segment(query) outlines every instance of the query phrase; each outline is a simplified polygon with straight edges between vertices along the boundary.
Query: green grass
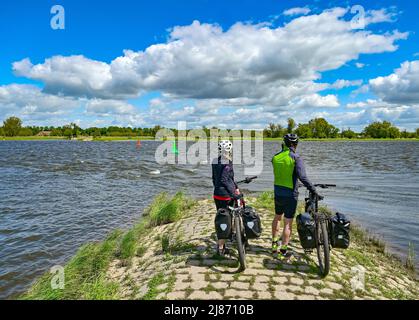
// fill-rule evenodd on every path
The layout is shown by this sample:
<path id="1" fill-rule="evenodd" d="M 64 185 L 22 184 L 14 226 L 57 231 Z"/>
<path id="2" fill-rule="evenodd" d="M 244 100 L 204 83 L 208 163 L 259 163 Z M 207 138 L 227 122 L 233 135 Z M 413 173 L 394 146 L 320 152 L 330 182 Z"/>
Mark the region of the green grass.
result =
<path id="1" fill-rule="evenodd" d="M 137 246 L 136 235 L 134 230 L 129 230 L 123 237 L 120 246 L 120 258 L 125 261 L 125 264 L 128 264 L 128 260 L 133 257 L 136 253 Z"/>
<path id="2" fill-rule="evenodd" d="M 414 271 L 415 269 L 415 259 L 416 257 L 414 248 L 414 244 L 411 242 L 409 242 L 408 255 L 406 261 L 406 267 L 410 270 Z"/>
<path id="3" fill-rule="evenodd" d="M 152 140 L 156 139 L 152 136 L 103 136 L 99 137 L 94 137 L 94 141 L 117 141 L 136 140 Z"/>
<path id="4" fill-rule="evenodd" d="M 318 141 L 322 142 L 339 141 L 366 141 L 364 142 L 373 141 L 418 141 L 418 138 L 400 138 L 394 139 L 388 138 L 384 139 L 364 138 L 346 139 L 348 138 L 326 138 L 322 139 L 316 138 L 307 138 L 305 139 L 301 139 L 301 141 Z M 67 137 L 55 136 L 24 136 L 10 137 L 0 136 L 0 140 L 13 141 L 31 141 L 54 140 L 64 140 L 68 139 Z M 116 141 L 139 140 L 155 140 L 155 137 L 151 136 L 102 136 L 98 137 L 94 137 L 94 141 Z M 282 136 L 277 138 L 263 138 L 264 141 L 281 141 L 283 140 Z M 174 138 L 169 138 L 166 140 L 184 140 L 188 137 L 176 137 Z M 239 137 L 231 137 L 232 140 L 242 139 Z M 245 140 L 257 140 L 253 137 L 244 139 Z M 217 138 L 209 138 L 211 141 L 219 139 Z M 81 139 L 86 137 L 79 136 L 80 140 Z M 193 141 L 195 139 L 187 139 Z"/>
<path id="5" fill-rule="evenodd" d="M 343 251 L 343 252 L 345 256 L 354 260 L 356 264 L 361 265 L 367 268 L 371 268 L 375 266 L 374 262 L 372 260 L 371 261 L 369 256 L 364 253 L 359 251 L 360 250 L 354 249 L 348 248 L 348 249 Z"/>
<path id="6" fill-rule="evenodd" d="M 142 219 L 129 230 L 123 237 L 119 249 L 120 257 L 127 265 L 130 259 L 136 255 L 140 256 L 144 254 L 145 248 L 141 246 L 141 237 L 147 234 L 147 230 L 157 226 L 177 221 L 182 218 L 186 211 L 192 207 L 193 203 L 189 198 L 188 200 L 182 192 L 178 192 L 172 198 L 166 193 L 161 193 L 157 195 L 149 206 L 144 211 Z M 165 239 L 166 235 L 161 236 L 158 234 L 159 240 L 166 241 L 169 250 L 169 239 Z"/>
<path id="7" fill-rule="evenodd" d="M 342 138 L 306 138 L 304 139 L 300 139 L 300 141 L 316 141 L 320 142 L 343 141 L 362 141 L 366 142 L 371 141 L 418 141 L 418 138 L 398 138 L 394 139 L 388 138 L 383 139 L 367 138 L 356 138 L 352 139 Z M 102 137 L 97 140 L 109 141 L 118 140 L 123 140 L 138 139 L 138 137 Z M 176 137 L 172 138 L 167 136 L 166 140 L 170 141 L 175 140 L 182 140 L 195 141 L 195 138 L 191 139 L 187 137 Z M 254 137 L 248 138 L 230 136 L 229 139 L 232 140 L 241 140 L 239 139 L 248 140 L 262 140 Z M 283 137 L 273 138 L 268 138 L 266 137 L 262 139 L 265 141 L 274 141 L 283 142 Z M 141 140 L 154 140 L 154 137 L 140 137 Z M 213 141 L 217 141 L 219 137 L 208 137 L 207 140 Z"/>
<path id="8" fill-rule="evenodd" d="M 166 224 L 177 221 L 182 217 L 186 210 L 192 207 L 193 203 L 191 200 L 186 198 L 182 192 L 178 192 L 178 193 L 170 199 L 167 193 L 162 193 L 157 196 L 146 212 L 146 216 L 148 217 L 149 226 L 154 226 Z"/>
<path id="9" fill-rule="evenodd" d="M 117 299 L 117 284 L 106 281 L 104 276 L 110 262 L 116 251 L 118 242 L 121 236 L 121 231 L 114 231 L 106 240 L 101 243 L 90 243 L 81 247 L 77 253 L 64 268 L 65 284 L 64 289 L 51 289 L 51 282 L 54 276 L 50 273 L 47 273 L 37 281 L 28 292 L 21 297 L 23 299 L 39 299 L 43 300 L 58 299 Z"/>
<path id="10" fill-rule="evenodd" d="M 418 138 L 394 138 L 396 139 L 388 138 L 379 139 L 373 138 L 357 138 L 353 139 L 343 138 L 326 138 L 322 139 L 316 138 L 307 138 L 305 139 L 301 139 L 301 141 L 327 141 L 325 142 L 332 141 L 358 141 L 356 142 L 363 141 L 367 142 L 370 141 L 384 141 L 382 142 L 389 141 L 418 141 Z"/>
<path id="11" fill-rule="evenodd" d="M 118 299 L 119 285 L 106 279 L 106 272 L 112 259 L 120 259 L 125 264 L 129 264 L 131 259 L 135 256 L 140 256 L 145 253 L 145 249 L 142 245 L 141 238 L 149 234 L 149 230 L 155 226 L 176 221 L 182 217 L 186 211 L 192 206 L 192 202 L 186 198 L 181 191 L 172 197 L 165 193 L 159 194 L 145 211 L 145 216 L 129 230 L 125 233 L 119 230 L 113 232 L 101 243 L 89 243 L 81 247 L 73 258 L 64 266 L 65 284 L 64 289 L 52 289 L 51 284 L 54 274 L 46 273 L 34 283 L 27 293 L 23 294 L 20 298 L 31 300 L 55 300 L 78 299 Z M 150 284 L 149 297 L 153 297 L 153 285 L 159 282 L 157 278 Z M 172 250 L 178 248 L 180 244 L 175 244 Z"/>
<path id="12" fill-rule="evenodd" d="M 256 200 L 254 204 L 256 207 L 268 209 L 274 209 L 274 192 L 272 191 L 266 191 L 262 193 L 256 198 Z"/>
<path id="13" fill-rule="evenodd" d="M 12 141 L 32 141 L 55 140 L 68 140 L 68 138 L 67 137 L 59 136 L 24 136 L 8 137 L 0 136 L 0 142 L 1 140 Z M 110 136 L 102 136 L 100 137 L 95 137 L 94 136 L 93 141 L 120 141 L 135 140 L 133 141 L 140 140 L 152 140 L 156 139 L 152 136 L 114 136 L 116 137 Z M 77 138 L 81 140 L 84 138 L 89 138 L 86 136 L 78 136 Z"/>
<path id="14" fill-rule="evenodd" d="M 157 273 L 148 283 L 148 291 L 142 299 L 145 300 L 154 300 L 159 293 L 159 292 L 157 289 L 158 286 L 164 283 L 165 283 L 165 277 L 163 273 Z"/>
<path id="15" fill-rule="evenodd" d="M 161 239 L 162 249 L 162 251 L 166 253 L 166 252 L 170 252 L 170 238 L 168 234 L 164 234 Z"/>
<path id="16" fill-rule="evenodd" d="M 372 235 L 367 231 L 363 229 L 359 226 L 355 224 L 352 224 L 351 227 L 350 233 L 351 239 L 358 243 L 360 245 L 369 247 L 370 250 L 380 253 L 385 253 L 386 245 L 384 241 L 373 235 Z"/>
<path id="17" fill-rule="evenodd" d="M 188 242 L 183 241 L 182 242 L 180 234 L 175 237 L 168 233 L 165 233 L 161 238 L 162 252 L 169 254 L 169 255 L 179 253 L 191 252 L 195 251 L 196 246 L 195 245 Z"/>
<path id="18" fill-rule="evenodd" d="M 136 256 L 138 257 L 142 257 L 145 253 L 147 249 L 146 247 L 140 244 L 139 244 L 136 251 Z"/>

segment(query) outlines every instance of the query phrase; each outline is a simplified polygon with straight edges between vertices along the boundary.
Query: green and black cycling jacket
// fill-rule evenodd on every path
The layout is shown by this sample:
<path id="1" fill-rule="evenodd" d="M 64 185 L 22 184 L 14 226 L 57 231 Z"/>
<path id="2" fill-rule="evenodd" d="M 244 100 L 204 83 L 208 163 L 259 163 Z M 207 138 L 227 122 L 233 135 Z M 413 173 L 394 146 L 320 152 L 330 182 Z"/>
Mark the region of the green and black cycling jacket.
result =
<path id="1" fill-rule="evenodd" d="M 284 145 L 282 151 L 275 155 L 272 159 L 274 178 L 275 196 L 290 197 L 298 198 L 298 180 L 300 180 L 308 190 L 315 192 L 315 188 L 307 177 L 305 167 L 302 159 L 292 146 L 289 148 Z"/>

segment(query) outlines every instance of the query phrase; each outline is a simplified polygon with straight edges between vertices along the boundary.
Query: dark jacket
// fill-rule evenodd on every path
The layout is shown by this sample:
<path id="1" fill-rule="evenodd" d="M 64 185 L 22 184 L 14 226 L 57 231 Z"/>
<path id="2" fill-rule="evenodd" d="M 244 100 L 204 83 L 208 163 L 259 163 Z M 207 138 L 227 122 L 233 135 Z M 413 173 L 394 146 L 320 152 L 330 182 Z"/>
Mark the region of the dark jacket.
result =
<path id="1" fill-rule="evenodd" d="M 234 171 L 232 162 L 224 163 L 221 161 L 221 157 L 218 157 L 218 159 L 214 159 L 212 166 L 212 178 L 214 189 L 214 196 L 224 197 L 228 198 L 229 197 L 233 197 L 237 188 L 237 185 L 234 180 Z"/>

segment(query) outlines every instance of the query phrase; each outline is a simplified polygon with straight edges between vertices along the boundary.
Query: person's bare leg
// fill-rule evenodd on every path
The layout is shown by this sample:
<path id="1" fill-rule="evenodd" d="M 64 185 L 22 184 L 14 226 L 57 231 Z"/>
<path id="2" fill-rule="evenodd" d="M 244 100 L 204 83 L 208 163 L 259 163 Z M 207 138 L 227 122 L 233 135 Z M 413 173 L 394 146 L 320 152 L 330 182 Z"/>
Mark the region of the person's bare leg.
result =
<path id="1" fill-rule="evenodd" d="M 223 249 L 225 244 L 225 240 L 221 239 L 219 240 L 218 241 L 218 245 L 219 249 Z"/>
<path id="2" fill-rule="evenodd" d="M 282 220 L 282 215 L 275 215 L 275 216 L 272 223 L 272 254 L 276 255 L 278 250 L 279 234 L 280 221 Z"/>
<path id="3" fill-rule="evenodd" d="M 284 227 L 282 237 L 282 246 L 287 246 L 289 243 L 292 232 L 292 227 L 293 219 L 284 218 Z"/>
<path id="4" fill-rule="evenodd" d="M 223 239 L 219 239 L 217 242 L 218 246 L 218 250 L 222 250 L 224 248 L 225 244 L 225 240 Z M 216 207 L 217 213 L 220 208 L 221 210 L 221 205 L 219 208 L 216 204 Z"/>
<path id="5" fill-rule="evenodd" d="M 272 238 L 273 240 L 278 239 L 279 236 L 280 222 L 282 218 L 282 215 L 275 215 L 275 216 L 272 223 Z"/>

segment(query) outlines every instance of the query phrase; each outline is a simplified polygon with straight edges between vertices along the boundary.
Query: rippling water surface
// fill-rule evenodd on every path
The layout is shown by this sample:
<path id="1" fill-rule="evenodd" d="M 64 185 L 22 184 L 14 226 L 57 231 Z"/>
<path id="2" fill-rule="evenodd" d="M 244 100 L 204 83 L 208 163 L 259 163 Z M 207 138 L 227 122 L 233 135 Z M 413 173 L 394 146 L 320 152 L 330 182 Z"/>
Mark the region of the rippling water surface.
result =
<path id="1" fill-rule="evenodd" d="M 198 197 L 206 196 L 212 192 L 211 173 L 210 165 L 159 166 L 153 158 L 159 142 L 143 141 L 140 148 L 133 142 L 20 141 L 0 141 L 0 298 L 10 298 L 25 290 L 33 280 L 54 265 L 63 263 L 74 254 L 78 247 L 87 241 L 103 239 L 108 232 L 115 228 L 127 228 L 140 216 L 143 209 L 159 191 L 174 192 L 183 188 L 188 194 Z M 393 250 L 405 255 L 410 241 L 414 243 L 417 255 L 419 246 L 419 212 L 418 205 L 419 183 L 419 142 L 303 142 L 298 149 L 305 160 L 309 177 L 315 182 L 336 183 L 338 188 L 324 192 L 327 204 L 349 216 L 389 242 Z M 279 142 L 264 142 L 264 170 L 256 182 L 245 187 L 250 191 L 260 191 L 272 188 L 271 158 L 279 149 Z M 236 166 L 236 178 L 243 178 L 243 166 Z"/>

